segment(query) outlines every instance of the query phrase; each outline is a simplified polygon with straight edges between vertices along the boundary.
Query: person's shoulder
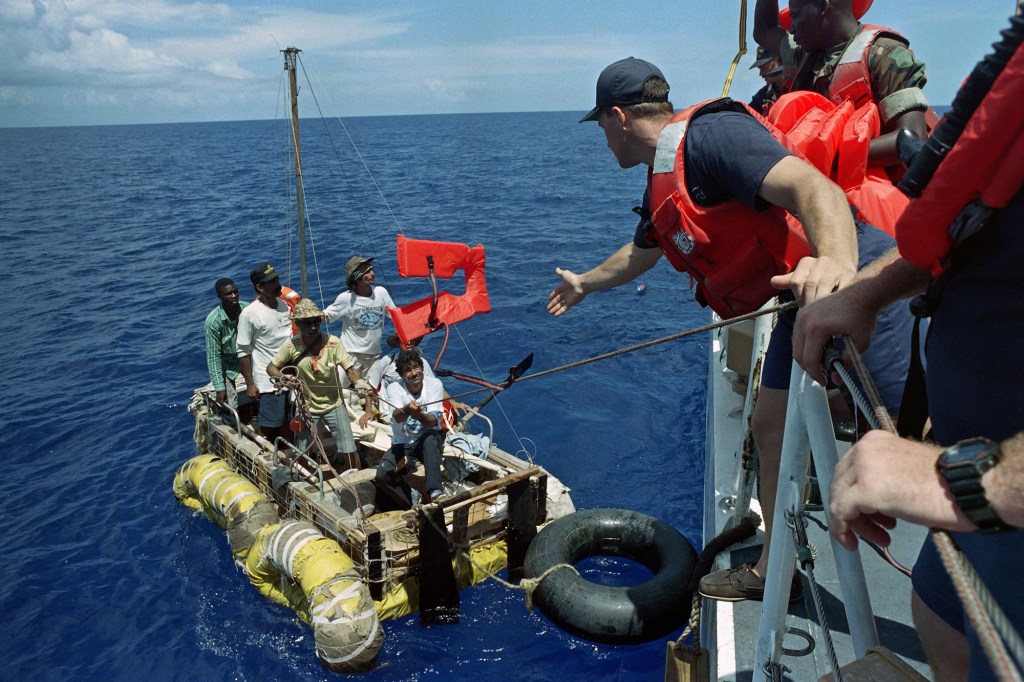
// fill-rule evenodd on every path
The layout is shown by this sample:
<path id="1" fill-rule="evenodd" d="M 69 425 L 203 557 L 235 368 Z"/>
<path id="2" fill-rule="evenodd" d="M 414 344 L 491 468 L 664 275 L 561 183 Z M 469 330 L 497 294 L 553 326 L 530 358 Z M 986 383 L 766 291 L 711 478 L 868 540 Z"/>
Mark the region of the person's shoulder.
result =
<path id="1" fill-rule="evenodd" d="M 222 306 L 218 305 L 208 313 L 208 314 L 205 318 L 205 326 L 213 326 L 217 324 L 221 321 L 222 317 L 221 313 L 223 310 Z"/>
<path id="2" fill-rule="evenodd" d="M 301 344 L 301 337 L 297 335 L 288 338 L 280 347 L 277 352 L 277 356 L 287 360 L 292 356 L 298 354 L 298 349 Z"/>
<path id="3" fill-rule="evenodd" d="M 239 317 L 240 321 L 244 320 L 248 320 L 258 314 L 258 306 L 249 305 L 247 304 L 241 311 Z"/>

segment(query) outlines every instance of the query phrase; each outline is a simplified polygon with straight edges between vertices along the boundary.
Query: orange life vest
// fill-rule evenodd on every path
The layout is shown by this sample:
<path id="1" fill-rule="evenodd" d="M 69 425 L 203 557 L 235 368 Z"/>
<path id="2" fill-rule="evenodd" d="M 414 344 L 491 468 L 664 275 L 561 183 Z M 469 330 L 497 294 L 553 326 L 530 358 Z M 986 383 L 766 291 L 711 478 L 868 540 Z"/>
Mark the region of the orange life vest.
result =
<path id="1" fill-rule="evenodd" d="M 755 211 L 736 198 L 712 207 L 699 207 L 690 197 L 687 184 L 684 152 L 686 131 L 689 121 L 715 105 L 717 110 L 745 111 L 762 123 L 780 142 L 789 147 L 787 137 L 743 103 L 719 99 L 692 106 L 674 115 L 662 131 L 654 164 L 649 174 L 651 217 L 656 240 L 669 261 L 677 270 L 687 272 L 696 283 L 695 299 L 703 305 L 709 306 L 723 318 L 729 318 L 756 310 L 778 292 L 770 284 L 770 277 L 790 272 L 802 258 L 812 253 L 799 221 L 783 209 L 775 206 L 763 211 Z"/>
<path id="2" fill-rule="evenodd" d="M 802 91 L 783 95 L 765 120 L 745 104 L 722 99 L 700 103 L 674 115 L 662 132 L 654 165 L 649 175 L 651 216 L 655 237 L 673 268 L 688 272 L 697 284 L 695 298 L 725 318 L 754 311 L 778 292 L 770 285 L 770 277 L 791 272 L 802 257 L 813 255 L 799 220 L 778 206 L 756 212 L 736 198 L 713 207 L 700 207 L 691 200 L 687 187 L 684 148 L 686 128 L 690 119 L 710 111 L 728 110 L 744 112 L 756 118 L 786 149 L 827 175 L 837 166 L 837 158 L 849 152 L 846 132 L 860 121 L 850 101 L 837 106 L 818 93 Z M 858 183 L 851 174 L 844 190 L 849 198 L 856 201 L 858 217 L 893 235 L 896 221 L 908 201 L 886 178 L 863 174 Z"/>
<path id="3" fill-rule="evenodd" d="M 450 278 L 461 269 L 465 275 L 466 290 L 463 295 L 455 295 L 445 291 L 400 307 L 388 308 L 403 348 L 413 340 L 444 327 L 467 319 L 478 313 L 486 313 L 491 311 L 484 273 L 485 254 L 483 245 L 471 247 L 465 244 L 408 239 L 399 233 L 397 237 L 397 257 L 399 274 L 403 277 L 427 277 Z"/>
<path id="4" fill-rule="evenodd" d="M 958 140 L 942 161 L 919 197 L 912 201 L 898 222 L 896 235 L 900 252 L 904 259 L 936 276 L 944 270 L 946 257 L 955 242 L 948 229 L 965 206 L 977 200 L 992 208 L 1004 207 L 1024 185 L 1024 111 L 1019 104 L 1024 89 L 1024 46 L 1019 46 L 970 118 Z"/>
<path id="5" fill-rule="evenodd" d="M 301 297 L 300 293 L 286 286 L 282 286 L 282 290 L 278 298 L 286 304 L 290 311 L 294 311 L 294 309 Z M 293 335 L 299 335 L 299 330 L 295 322 L 293 320 L 291 324 Z"/>
<path id="6" fill-rule="evenodd" d="M 883 169 L 867 168 L 870 141 L 881 133 L 877 108 L 872 101 L 858 109 L 849 100 L 836 103 L 813 91 L 795 91 L 784 95 L 773 105 L 766 118 L 768 122 L 785 132 L 787 148 L 801 156 L 843 189 L 852 205 L 857 206 L 859 218 L 891 234 L 895 234 L 895 225 L 909 201 L 896 187 Z"/>

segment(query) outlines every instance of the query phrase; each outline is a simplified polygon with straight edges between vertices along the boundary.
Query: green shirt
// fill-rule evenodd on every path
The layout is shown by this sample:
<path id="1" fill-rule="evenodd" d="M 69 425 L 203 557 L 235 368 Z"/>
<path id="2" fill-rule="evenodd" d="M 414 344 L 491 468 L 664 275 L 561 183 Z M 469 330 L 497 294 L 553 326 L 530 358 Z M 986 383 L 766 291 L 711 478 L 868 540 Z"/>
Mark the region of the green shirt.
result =
<path id="1" fill-rule="evenodd" d="M 231 322 L 222 306 L 218 306 L 205 318 L 204 331 L 207 363 L 210 378 L 215 390 L 219 392 L 225 390 L 225 376 L 234 382 L 240 371 L 240 367 L 237 355 L 236 340 L 237 334 L 237 319 Z M 245 308 L 249 303 L 239 302 L 240 308 Z"/>
<path id="2" fill-rule="evenodd" d="M 353 366 L 353 362 L 338 337 L 328 336 L 316 359 L 307 354 L 297 365 L 298 377 L 308 386 L 308 404 L 311 414 L 323 414 L 337 407 L 341 400 L 340 372 L 345 372 Z M 284 343 L 272 361 L 273 365 L 280 369 L 293 364 L 295 359 L 306 349 L 299 334 Z"/>

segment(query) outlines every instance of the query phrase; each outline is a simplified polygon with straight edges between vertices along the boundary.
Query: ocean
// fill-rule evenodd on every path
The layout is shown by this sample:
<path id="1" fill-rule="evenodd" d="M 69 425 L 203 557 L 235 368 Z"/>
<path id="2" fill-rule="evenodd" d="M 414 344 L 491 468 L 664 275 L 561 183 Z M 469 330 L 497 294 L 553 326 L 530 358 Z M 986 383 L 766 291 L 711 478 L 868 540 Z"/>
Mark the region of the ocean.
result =
<path id="1" fill-rule="evenodd" d="M 311 680 L 332 678 L 316 662 L 311 631 L 293 613 L 260 597 L 233 563 L 225 536 L 214 524 L 179 505 L 170 491 L 174 471 L 196 452 L 187 400 L 207 379 L 202 331 L 204 317 L 217 303 L 212 283 L 227 275 L 252 297 L 247 272 L 264 259 L 288 273 L 284 283 L 298 289 L 289 126 L 279 121 L 0 130 L 0 232 L 15 312 L 2 318 L 0 337 L 13 358 L 1 381 L 10 408 L 0 416 L 3 470 L 0 480 L 7 557 L 0 587 L 0 677 L 7 680 Z M 330 303 L 342 287 L 345 260 L 354 254 L 376 258 L 376 277 L 400 304 L 429 295 L 427 280 L 398 278 L 395 261 L 395 236 L 485 244 L 492 312 L 457 325 L 440 366 L 497 381 L 530 352 L 534 373 L 706 324 L 710 314 L 694 302 L 688 280 L 664 262 L 632 284 L 592 295 L 562 318 L 550 317 L 545 307 L 558 266 L 584 272 L 631 239 L 644 180 L 643 169 L 619 170 L 596 124 L 577 124 L 578 112 L 414 116 L 302 121 L 304 185 L 313 238 L 310 289 L 317 303 Z M 707 335 L 699 335 L 517 384 L 485 408 L 504 449 L 529 455 L 569 486 L 577 508 L 616 507 L 653 514 L 700 546 Z M 416 615 L 385 623 L 386 640 L 378 667 L 365 680 L 661 680 L 666 639 L 623 647 L 592 643 L 563 632 L 537 610 L 527 611 L 522 593 L 489 581 L 462 592 L 461 623 L 423 628 Z M 627 560 L 599 558 L 583 562 L 588 578 L 611 585 L 645 581 L 647 570 Z M 430 336 L 422 346 L 434 358 L 442 340 Z M 449 379 L 446 385 L 454 395 L 475 388 Z M 445 284 L 459 294 L 461 280 Z"/>

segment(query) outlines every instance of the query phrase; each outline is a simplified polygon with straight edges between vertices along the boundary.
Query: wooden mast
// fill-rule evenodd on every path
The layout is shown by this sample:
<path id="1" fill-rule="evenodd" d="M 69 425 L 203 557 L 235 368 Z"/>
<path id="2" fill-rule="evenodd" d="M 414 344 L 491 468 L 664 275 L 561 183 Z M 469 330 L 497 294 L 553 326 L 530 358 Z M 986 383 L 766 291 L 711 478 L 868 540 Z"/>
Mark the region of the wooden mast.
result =
<path id="1" fill-rule="evenodd" d="M 308 297 L 308 281 L 306 260 L 305 215 L 304 188 L 302 178 L 302 172 L 299 131 L 298 104 L 298 91 L 296 71 L 297 54 L 302 51 L 293 47 L 289 47 L 284 50 L 285 68 L 289 74 L 289 78 L 291 101 L 291 110 L 297 202 L 298 212 L 298 232 L 299 254 L 301 285 L 301 297 Z"/>

